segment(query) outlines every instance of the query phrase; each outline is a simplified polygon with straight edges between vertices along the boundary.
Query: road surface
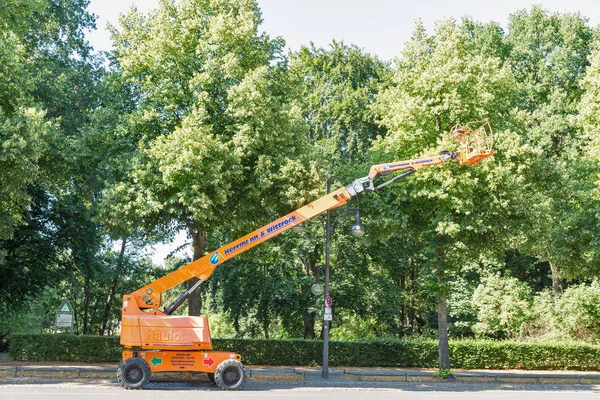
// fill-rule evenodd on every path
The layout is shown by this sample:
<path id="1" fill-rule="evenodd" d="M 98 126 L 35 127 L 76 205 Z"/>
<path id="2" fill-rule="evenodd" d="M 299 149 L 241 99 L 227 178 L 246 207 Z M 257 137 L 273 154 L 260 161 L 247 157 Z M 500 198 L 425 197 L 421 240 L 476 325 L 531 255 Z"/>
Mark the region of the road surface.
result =
<path id="1" fill-rule="evenodd" d="M 207 382 L 189 383 L 151 383 L 146 390 L 136 391 L 126 391 L 114 383 L 68 382 L 70 383 L 44 383 L 0 384 L 0 399 L 55 400 L 86 399 L 97 400 L 132 400 L 136 399 L 203 400 L 226 400 L 230 399 L 261 400 L 279 399 L 302 400 L 314 399 L 319 400 L 389 400 L 440 400 L 445 399 L 468 400 L 482 399 L 489 400 L 507 399 L 516 400 L 600 400 L 600 387 L 592 385 L 536 384 L 454 383 L 447 384 L 415 382 L 411 383 L 356 383 L 357 386 L 343 386 L 335 387 L 319 385 L 305 385 L 293 382 L 287 383 L 248 382 L 246 390 L 235 392 L 222 391 Z"/>

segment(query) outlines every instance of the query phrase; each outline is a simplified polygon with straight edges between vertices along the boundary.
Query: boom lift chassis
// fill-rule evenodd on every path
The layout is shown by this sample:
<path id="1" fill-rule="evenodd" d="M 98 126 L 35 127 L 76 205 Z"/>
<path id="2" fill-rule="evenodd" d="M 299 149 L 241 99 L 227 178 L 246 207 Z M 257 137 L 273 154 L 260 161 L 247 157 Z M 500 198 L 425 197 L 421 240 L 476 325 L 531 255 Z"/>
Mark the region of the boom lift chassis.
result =
<path id="1" fill-rule="evenodd" d="M 127 389 L 142 389 L 149 381 L 152 373 L 172 371 L 184 371 L 205 372 L 223 390 L 236 390 L 242 387 L 246 379 L 246 373 L 238 353 L 213 351 L 207 317 L 171 315 L 190 295 L 197 287 L 209 278 L 217 266 L 267 240 L 326 211 L 342 206 L 353 197 L 363 192 L 376 190 L 416 172 L 425 167 L 442 164 L 452 160 L 468 166 L 474 165 L 493 154 L 491 130 L 486 120 L 479 123 L 470 123 L 464 126 L 456 125 L 449 134 L 460 144 L 458 152 L 443 151 L 437 156 L 373 165 L 366 177 L 357 179 L 349 185 L 338 189 L 220 248 L 123 297 L 121 335 L 121 343 L 124 347 L 117 375 L 118 382 Z M 197 284 L 184 293 L 172 305 L 160 310 L 162 293 L 194 277 L 198 278 Z M 374 182 L 375 178 L 395 172 L 403 172 L 375 187 Z M 476 130 L 470 127 L 477 124 Z"/>

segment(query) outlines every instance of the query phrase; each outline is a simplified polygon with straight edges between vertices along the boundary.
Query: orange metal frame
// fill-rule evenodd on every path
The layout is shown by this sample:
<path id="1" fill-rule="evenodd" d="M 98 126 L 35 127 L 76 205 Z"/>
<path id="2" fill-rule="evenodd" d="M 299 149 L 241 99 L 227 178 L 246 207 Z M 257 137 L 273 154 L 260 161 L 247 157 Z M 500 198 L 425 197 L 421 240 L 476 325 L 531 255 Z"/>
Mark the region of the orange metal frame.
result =
<path id="1" fill-rule="evenodd" d="M 488 121 L 478 121 L 476 122 L 470 122 L 463 126 L 457 124 L 452 128 L 451 133 L 452 137 L 460 143 L 459 156 L 459 162 L 464 165 L 472 166 L 478 163 L 494 154 L 493 145 L 494 138 Z"/>
<path id="2" fill-rule="evenodd" d="M 232 352 L 202 351 L 187 351 L 183 350 L 175 351 L 147 350 L 140 351 L 127 350 L 123 351 L 123 360 L 125 360 L 133 357 L 137 357 L 145 360 L 150 367 L 151 373 L 174 371 L 189 371 L 214 373 L 218 365 L 223 361 L 230 359 L 241 360 L 240 355 Z"/>

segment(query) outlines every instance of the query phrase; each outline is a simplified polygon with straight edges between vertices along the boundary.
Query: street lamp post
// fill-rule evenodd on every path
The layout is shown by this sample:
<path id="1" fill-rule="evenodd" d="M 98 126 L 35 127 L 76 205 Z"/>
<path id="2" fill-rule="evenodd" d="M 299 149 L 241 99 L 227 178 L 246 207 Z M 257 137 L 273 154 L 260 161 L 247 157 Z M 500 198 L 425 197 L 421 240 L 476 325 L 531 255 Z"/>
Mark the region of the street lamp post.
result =
<path id="1" fill-rule="evenodd" d="M 329 209 L 326 213 L 326 227 L 325 231 L 326 235 L 325 254 L 324 295 L 324 302 L 329 295 L 330 260 L 331 224 L 330 226 L 331 218 L 331 213 Z M 329 377 L 328 359 L 329 353 L 329 321 L 324 314 L 323 329 L 323 353 L 322 376 L 323 379 L 328 379 Z M 331 178 L 328 178 L 327 183 L 327 193 L 330 194 L 331 184 Z M 328 309 L 325 304 L 324 310 Z"/>
<path id="2" fill-rule="evenodd" d="M 328 305 L 329 293 L 330 263 L 331 231 L 332 231 L 331 212 L 329 209 L 326 213 L 326 217 L 325 236 L 326 240 L 325 247 L 325 260 L 324 283 L 324 309 L 323 332 L 323 353 L 322 376 L 323 379 L 329 379 L 329 373 L 328 362 L 329 354 L 329 322 L 331 317 L 331 313 L 328 314 L 328 308 L 330 311 L 331 301 Z M 351 230 L 353 235 L 359 237 L 363 235 L 365 231 L 364 227 L 360 222 L 360 208 L 344 207 L 346 208 L 338 209 L 345 212 L 352 211 L 356 211 L 356 221 Z M 327 192 L 329 195 L 331 188 L 331 177 L 329 177 L 327 181 Z"/>

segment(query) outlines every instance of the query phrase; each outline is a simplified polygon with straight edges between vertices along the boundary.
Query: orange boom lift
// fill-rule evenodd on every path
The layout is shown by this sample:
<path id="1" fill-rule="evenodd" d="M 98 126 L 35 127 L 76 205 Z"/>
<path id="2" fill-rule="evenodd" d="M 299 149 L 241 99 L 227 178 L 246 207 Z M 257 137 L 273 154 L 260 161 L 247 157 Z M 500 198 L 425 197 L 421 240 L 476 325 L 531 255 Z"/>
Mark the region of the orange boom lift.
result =
<path id="1" fill-rule="evenodd" d="M 454 160 L 462 164 L 472 166 L 493 154 L 491 130 L 487 121 L 482 121 L 475 130 L 471 129 L 473 122 L 464 126 L 456 125 L 451 131 L 451 136 L 460 143 L 459 152 L 442 151 L 440 155 L 371 166 L 368 175 L 330 193 L 214 251 L 123 297 L 121 335 L 121 343 L 124 347 L 123 359 L 118 368 L 117 379 L 122 386 L 128 389 L 140 389 L 150 380 L 152 372 L 185 371 L 205 372 L 222 390 L 240 390 L 246 379 L 246 372 L 237 353 L 213 351 L 207 318 L 203 316 L 176 316 L 172 314 L 200 284 L 209 278 L 217 266 L 263 242 L 272 238 L 291 228 L 327 211 L 342 206 L 353 197 L 365 191 L 374 191 L 425 167 L 441 164 Z M 162 294 L 193 277 L 199 278 L 198 283 L 180 296 L 174 303 L 161 310 Z M 396 171 L 404 171 L 376 187 L 373 180 Z"/>

